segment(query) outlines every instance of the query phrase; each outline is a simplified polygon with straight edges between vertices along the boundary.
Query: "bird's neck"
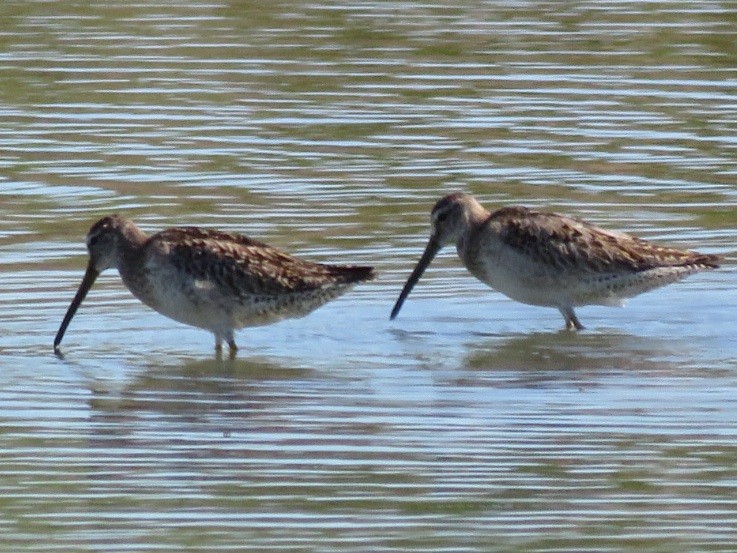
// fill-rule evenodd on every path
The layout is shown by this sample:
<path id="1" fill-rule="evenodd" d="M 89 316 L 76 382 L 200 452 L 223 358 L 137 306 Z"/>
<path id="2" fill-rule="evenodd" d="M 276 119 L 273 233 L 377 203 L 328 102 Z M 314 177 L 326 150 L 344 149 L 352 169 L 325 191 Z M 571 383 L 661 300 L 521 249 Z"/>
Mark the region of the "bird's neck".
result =
<path id="1" fill-rule="evenodd" d="M 467 225 L 468 229 L 471 230 L 477 229 L 486 223 L 491 213 L 475 200 L 466 207 Z"/>
<path id="2" fill-rule="evenodd" d="M 466 218 L 463 232 L 459 237 L 456 245 L 459 256 L 465 261 L 469 257 L 470 251 L 476 242 L 476 237 L 483 227 L 485 227 L 490 217 L 490 212 L 477 202 L 474 201 L 467 206 L 464 214 Z"/>
<path id="3" fill-rule="evenodd" d="M 120 229 L 120 237 L 118 241 L 117 263 L 119 271 L 124 267 L 131 267 L 136 264 L 136 261 L 142 258 L 141 252 L 150 237 L 132 222 L 129 222 Z"/>

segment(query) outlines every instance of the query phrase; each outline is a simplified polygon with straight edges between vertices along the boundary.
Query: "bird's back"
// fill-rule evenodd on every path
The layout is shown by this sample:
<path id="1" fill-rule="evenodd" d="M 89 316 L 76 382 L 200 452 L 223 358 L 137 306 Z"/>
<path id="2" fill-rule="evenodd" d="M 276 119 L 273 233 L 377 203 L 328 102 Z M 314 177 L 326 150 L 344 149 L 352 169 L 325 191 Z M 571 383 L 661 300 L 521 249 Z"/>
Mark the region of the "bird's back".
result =
<path id="1" fill-rule="evenodd" d="M 502 274 L 484 280 L 511 297 L 527 303 L 554 305 L 560 303 L 575 305 L 591 303 L 616 304 L 627 298 L 681 279 L 692 273 L 718 267 L 721 260 L 718 256 L 656 245 L 645 240 L 623 233 L 609 231 L 583 221 L 555 213 L 542 212 L 522 207 L 507 207 L 492 213 L 479 231 L 475 242 L 480 249 L 492 247 L 498 252 L 496 262 L 511 265 L 505 269 L 488 264 L 484 269 L 487 274 L 496 271 Z"/>
<path id="2" fill-rule="evenodd" d="M 134 275 L 121 275 L 132 292 L 150 306 L 165 315 L 185 323 L 211 329 L 219 324 L 235 328 L 268 323 L 281 318 L 303 315 L 345 292 L 358 282 L 372 279 L 375 273 L 371 267 L 328 265 L 302 260 L 261 242 L 242 235 L 192 227 L 166 229 L 151 236 L 144 246 L 143 267 Z"/>
<path id="3" fill-rule="evenodd" d="M 721 260 L 719 256 L 661 246 L 625 233 L 609 231 L 581 220 L 554 213 L 542 212 L 520 207 L 503 208 L 490 215 L 489 224 L 498 223 L 500 240 L 509 247 L 537 262 L 559 270 L 595 274 L 617 274 L 641 272 L 657 268 L 695 266 L 706 269 L 718 267 Z"/>
<path id="4" fill-rule="evenodd" d="M 242 235 L 192 227 L 184 227 L 165 230 L 153 236 L 148 247 L 152 251 L 163 253 L 174 267 L 195 279 L 209 280 L 224 288 L 232 295 L 260 294 L 269 295 L 306 292 L 335 285 L 354 283 L 374 277 L 372 268 L 366 267 L 328 265 L 302 260 L 273 247 Z"/>

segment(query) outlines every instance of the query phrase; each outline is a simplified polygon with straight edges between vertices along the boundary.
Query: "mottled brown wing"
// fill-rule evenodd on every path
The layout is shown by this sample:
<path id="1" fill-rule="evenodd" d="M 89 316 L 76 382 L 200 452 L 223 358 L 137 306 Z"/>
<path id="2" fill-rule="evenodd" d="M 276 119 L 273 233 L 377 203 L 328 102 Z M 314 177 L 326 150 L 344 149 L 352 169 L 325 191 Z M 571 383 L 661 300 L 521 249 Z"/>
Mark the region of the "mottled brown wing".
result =
<path id="1" fill-rule="evenodd" d="M 373 273 L 371 268 L 327 265 L 304 261 L 263 243 L 235 233 L 227 233 L 193 227 L 185 227 L 165 230 L 151 238 L 166 244 L 171 261 L 182 271 L 186 271 L 196 279 L 209 280 L 237 295 L 273 295 L 314 290 L 335 284 L 354 282 L 371 278 Z"/>
<path id="2" fill-rule="evenodd" d="M 519 207 L 503 208 L 491 215 L 490 221 L 497 221 L 500 226 L 502 241 L 522 253 L 562 269 L 586 270 L 597 273 L 639 272 L 659 267 L 700 265 L 717 268 L 720 260 L 717 256 L 659 246 L 628 234 L 608 231 L 577 219 L 554 213 L 541 212 Z"/>

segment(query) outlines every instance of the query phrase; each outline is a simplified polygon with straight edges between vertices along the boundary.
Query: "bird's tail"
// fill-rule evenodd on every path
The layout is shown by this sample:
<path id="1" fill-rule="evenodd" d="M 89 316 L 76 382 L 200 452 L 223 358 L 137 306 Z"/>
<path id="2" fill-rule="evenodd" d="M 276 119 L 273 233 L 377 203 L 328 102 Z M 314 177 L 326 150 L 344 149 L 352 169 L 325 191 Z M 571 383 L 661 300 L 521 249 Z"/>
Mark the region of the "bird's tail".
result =
<path id="1" fill-rule="evenodd" d="M 369 266 L 331 266 L 330 268 L 336 281 L 343 283 L 355 283 L 372 280 L 376 278 L 377 274 L 374 268 Z"/>
<path id="2" fill-rule="evenodd" d="M 699 254 L 694 251 L 694 255 L 684 263 L 684 265 L 695 266 L 705 269 L 715 269 L 720 267 L 724 260 L 722 256 L 711 254 Z"/>

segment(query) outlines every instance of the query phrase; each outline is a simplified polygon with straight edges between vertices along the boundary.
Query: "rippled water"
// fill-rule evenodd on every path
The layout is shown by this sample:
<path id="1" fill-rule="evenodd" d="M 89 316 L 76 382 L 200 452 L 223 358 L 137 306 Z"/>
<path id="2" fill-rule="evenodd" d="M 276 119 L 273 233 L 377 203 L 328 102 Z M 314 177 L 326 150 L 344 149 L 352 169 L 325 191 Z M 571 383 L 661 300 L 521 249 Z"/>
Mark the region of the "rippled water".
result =
<path id="1" fill-rule="evenodd" d="M 737 357 L 734 255 L 737 231 L 737 12 L 729 2 L 330 2 L 4 2 L 0 8 L 0 385 L 0 539 L 3 550 L 494 551 L 644 550 L 649 551 L 732 551 L 737 540 Z M 212 335 L 165 320 L 133 299 L 113 272 L 102 276 L 69 328 L 63 360 L 52 356 L 51 341 L 85 268 L 84 234 L 97 217 L 116 211 L 127 213 L 149 231 L 187 223 L 242 232 L 313 260 L 373 264 L 382 276 L 304 319 L 239 332 L 240 356 L 233 362 L 214 360 Z M 388 312 L 427 238 L 429 208 L 443 194 L 456 188 L 472 192 L 489 207 L 520 203 L 563 211 L 658 241 L 729 256 L 725 268 L 637 298 L 626 309 L 582 308 L 583 334 L 564 333 L 558 312 L 515 304 L 472 280 L 449 250 L 431 267 L 393 323 Z"/>

